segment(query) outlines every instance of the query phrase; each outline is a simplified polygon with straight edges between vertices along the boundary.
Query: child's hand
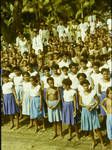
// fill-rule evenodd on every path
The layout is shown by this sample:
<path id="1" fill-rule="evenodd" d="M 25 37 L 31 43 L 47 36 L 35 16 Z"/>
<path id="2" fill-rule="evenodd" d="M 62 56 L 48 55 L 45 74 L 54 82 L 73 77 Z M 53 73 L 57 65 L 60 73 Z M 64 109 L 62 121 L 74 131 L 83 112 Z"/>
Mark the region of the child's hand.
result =
<path id="1" fill-rule="evenodd" d="M 74 111 L 74 117 L 76 117 L 76 111 Z"/>
<path id="2" fill-rule="evenodd" d="M 42 111 L 42 103 L 40 106 L 40 111 Z"/>
<path id="3" fill-rule="evenodd" d="M 86 106 L 87 110 L 90 111 L 91 106 Z"/>

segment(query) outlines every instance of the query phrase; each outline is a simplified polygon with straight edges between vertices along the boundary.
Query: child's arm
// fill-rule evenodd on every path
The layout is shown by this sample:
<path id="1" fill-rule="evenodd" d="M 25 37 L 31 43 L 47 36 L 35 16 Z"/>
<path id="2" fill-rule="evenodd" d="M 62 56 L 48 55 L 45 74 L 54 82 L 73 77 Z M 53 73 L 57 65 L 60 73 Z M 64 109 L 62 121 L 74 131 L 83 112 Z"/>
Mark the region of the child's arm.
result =
<path id="1" fill-rule="evenodd" d="M 76 115 L 76 93 L 74 96 L 74 118 Z"/>
<path id="2" fill-rule="evenodd" d="M 96 94 L 94 97 L 95 101 L 94 105 L 93 105 L 89 108 L 89 112 L 90 111 L 96 108 L 98 105 L 100 101 L 98 96 Z"/>
<path id="3" fill-rule="evenodd" d="M 15 98 L 16 103 L 19 105 L 19 101 L 17 99 L 15 88 L 13 86 L 12 90 Z"/>
<path id="4" fill-rule="evenodd" d="M 52 109 L 52 107 L 49 107 L 48 102 L 48 89 L 46 89 L 46 103 L 48 108 Z"/>
<path id="5" fill-rule="evenodd" d="M 40 110 L 42 110 L 42 89 L 40 89 Z"/>
<path id="6" fill-rule="evenodd" d="M 102 108 L 103 108 L 107 115 L 107 109 L 105 105 L 105 104 L 107 100 L 107 98 L 106 98 L 100 103 L 102 104 L 100 104 Z"/>
<path id="7" fill-rule="evenodd" d="M 82 107 L 86 106 L 85 105 L 84 106 L 82 102 L 82 98 L 79 94 L 79 105 Z"/>
<path id="8" fill-rule="evenodd" d="M 98 93 L 101 94 L 101 86 L 102 85 L 98 84 Z"/>

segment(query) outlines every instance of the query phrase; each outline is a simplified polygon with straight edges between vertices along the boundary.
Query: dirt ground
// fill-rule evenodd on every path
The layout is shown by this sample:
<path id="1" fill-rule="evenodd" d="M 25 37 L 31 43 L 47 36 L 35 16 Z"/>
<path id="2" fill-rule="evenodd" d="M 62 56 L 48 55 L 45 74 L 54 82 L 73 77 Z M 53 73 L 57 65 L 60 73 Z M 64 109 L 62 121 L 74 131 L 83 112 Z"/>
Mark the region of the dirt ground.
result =
<path id="1" fill-rule="evenodd" d="M 18 129 L 13 128 L 13 129 L 10 130 L 9 127 L 10 127 L 10 123 L 9 121 L 2 124 L 1 131 L 1 139 L 2 141 L 1 146 L 2 150 L 75 150 L 73 149 L 80 150 L 90 150 L 91 148 L 91 144 L 92 142 L 90 137 L 89 136 L 85 137 L 81 137 L 79 141 L 78 142 L 75 136 L 75 132 L 73 132 L 73 138 L 71 141 L 67 141 L 68 135 L 68 133 L 66 132 L 67 127 L 65 125 L 63 128 L 64 134 L 65 132 L 64 138 L 63 138 L 59 136 L 56 139 L 52 140 L 51 139 L 53 135 L 53 131 L 52 127 L 48 127 L 46 131 L 42 131 L 42 128 L 38 133 L 34 133 L 34 127 L 30 129 L 27 128 L 28 120 L 22 119 L 20 123 L 21 127 Z M 106 144 L 106 150 L 112 150 L 107 140 L 105 138 Z M 101 150 L 101 145 L 98 141 L 98 143 L 95 148 L 95 150 Z M 105 130 L 101 133 L 105 134 Z M 98 140 L 98 138 L 96 135 L 96 140 Z"/>

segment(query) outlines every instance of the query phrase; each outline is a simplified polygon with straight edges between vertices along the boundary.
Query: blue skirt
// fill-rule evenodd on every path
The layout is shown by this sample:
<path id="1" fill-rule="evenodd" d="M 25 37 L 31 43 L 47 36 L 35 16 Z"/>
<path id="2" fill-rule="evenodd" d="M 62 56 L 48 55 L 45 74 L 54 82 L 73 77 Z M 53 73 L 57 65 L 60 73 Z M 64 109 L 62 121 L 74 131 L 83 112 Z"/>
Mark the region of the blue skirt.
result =
<path id="1" fill-rule="evenodd" d="M 81 130 L 86 131 L 93 131 L 91 130 L 100 128 L 100 125 L 97 112 L 96 110 L 92 110 L 91 112 L 87 110 L 87 109 L 83 107 L 82 109 L 81 116 Z"/>
<path id="2" fill-rule="evenodd" d="M 40 109 L 40 97 L 38 96 L 34 96 L 36 97 L 31 97 L 30 102 L 30 119 L 34 119 L 39 118 L 42 116 L 42 111 Z"/>
<path id="3" fill-rule="evenodd" d="M 100 98 L 100 104 L 106 96 L 106 92 L 102 92 Z M 102 107 L 100 105 L 100 113 L 102 116 L 106 116 L 106 113 Z"/>
<path id="4" fill-rule="evenodd" d="M 73 101 L 69 102 L 65 102 L 65 100 L 62 105 L 62 123 L 69 125 L 73 125 L 77 122 L 74 120 L 74 105 Z"/>
<path id="5" fill-rule="evenodd" d="M 107 133 L 109 140 L 112 140 L 112 114 L 107 114 L 106 127 L 107 125 Z"/>
<path id="6" fill-rule="evenodd" d="M 22 114 L 25 115 L 30 115 L 30 99 L 29 92 L 27 95 L 26 93 L 23 97 L 22 110 Z"/>
<path id="7" fill-rule="evenodd" d="M 49 99 L 48 104 L 49 105 L 48 109 L 48 121 L 51 122 L 58 122 L 62 120 L 62 113 L 60 105 L 60 103 L 55 110 L 54 108 L 53 110 L 49 108 L 49 107 L 54 106 L 56 106 L 58 102 L 57 100 L 55 101 L 50 101 Z"/>
<path id="8" fill-rule="evenodd" d="M 13 94 L 14 93 L 9 93 L 11 94 L 6 94 L 2 97 L 4 97 L 3 106 L 3 110 L 5 115 L 13 115 L 17 113 L 19 113 L 19 109 L 16 103 L 15 98 Z"/>

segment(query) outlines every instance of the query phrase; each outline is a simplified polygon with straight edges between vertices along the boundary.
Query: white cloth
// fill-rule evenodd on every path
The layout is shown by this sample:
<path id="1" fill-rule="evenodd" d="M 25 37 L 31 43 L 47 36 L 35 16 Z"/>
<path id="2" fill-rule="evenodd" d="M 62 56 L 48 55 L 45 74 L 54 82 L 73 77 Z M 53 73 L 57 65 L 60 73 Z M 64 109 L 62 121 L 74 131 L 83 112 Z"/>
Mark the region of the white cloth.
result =
<path id="1" fill-rule="evenodd" d="M 79 82 L 78 78 L 77 77 L 77 73 L 76 75 L 71 73 L 68 74 L 68 75 L 70 79 L 72 82 L 71 88 L 75 90 L 76 89 L 78 88 Z"/>
<path id="2" fill-rule="evenodd" d="M 110 18 L 108 19 L 107 20 L 108 29 L 109 31 L 112 30 L 112 19 Z"/>
<path id="3" fill-rule="evenodd" d="M 18 37 L 16 39 L 16 47 L 17 45 L 22 54 L 27 51 L 28 51 L 27 42 L 28 41 L 24 38 L 25 39 L 22 39 Z"/>
<path id="4" fill-rule="evenodd" d="M 14 73 L 10 73 L 9 76 L 10 79 L 12 79 L 17 75 Z"/>
<path id="5" fill-rule="evenodd" d="M 68 59 L 67 62 L 66 62 L 62 60 L 58 63 L 59 67 L 60 68 L 65 67 L 63 66 L 69 67 L 70 61 Z"/>
<path id="6" fill-rule="evenodd" d="M 54 81 L 54 86 L 58 87 L 62 87 L 62 76 L 60 75 L 54 75 L 50 76 L 53 77 Z"/>
<path id="7" fill-rule="evenodd" d="M 23 84 L 23 79 L 22 75 L 18 76 L 15 76 L 14 79 L 14 85 L 17 86 L 22 86 Z"/>
<path id="8" fill-rule="evenodd" d="M 71 89 L 67 90 L 64 90 L 63 97 L 65 102 L 66 101 L 67 102 L 74 101 L 74 96 L 76 92 L 75 90 Z"/>
<path id="9" fill-rule="evenodd" d="M 13 90 L 12 89 L 14 85 L 13 86 L 13 82 L 7 82 L 9 83 L 4 83 L 2 86 L 2 90 L 3 94 L 8 94 L 13 93 Z"/>
<path id="10" fill-rule="evenodd" d="M 112 82 L 110 78 L 110 81 L 106 82 L 103 80 L 103 77 L 99 82 L 99 83 L 101 87 L 101 92 L 105 91 L 106 93 L 107 88 L 112 86 Z"/>
<path id="11" fill-rule="evenodd" d="M 59 37 L 60 39 L 63 35 L 64 37 L 65 27 L 62 25 L 58 25 L 57 27 L 57 31 L 59 35 Z"/>
<path id="12" fill-rule="evenodd" d="M 23 81 L 23 94 L 30 94 L 30 90 L 31 84 L 32 83 L 28 82 Z"/>
<path id="13" fill-rule="evenodd" d="M 35 87 L 34 88 L 31 84 L 30 91 L 30 96 L 33 97 L 41 95 L 40 94 L 40 90 L 41 86 L 39 85 L 38 85 Z"/>
<path id="14" fill-rule="evenodd" d="M 50 78 L 46 76 L 42 76 L 40 80 L 43 81 L 44 87 L 44 88 L 48 88 L 49 86 L 48 82 L 47 84 L 47 79 Z"/>
<path id="15" fill-rule="evenodd" d="M 96 94 L 96 90 L 92 90 L 90 93 L 86 94 L 83 92 L 80 93 L 82 98 L 82 104 L 86 106 L 91 106 L 95 104 L 95 99 L 94 98 Z"/>

